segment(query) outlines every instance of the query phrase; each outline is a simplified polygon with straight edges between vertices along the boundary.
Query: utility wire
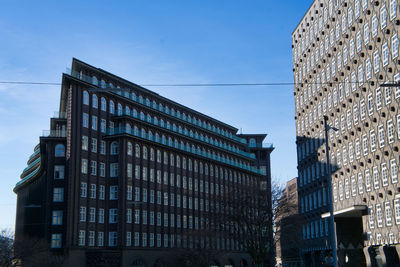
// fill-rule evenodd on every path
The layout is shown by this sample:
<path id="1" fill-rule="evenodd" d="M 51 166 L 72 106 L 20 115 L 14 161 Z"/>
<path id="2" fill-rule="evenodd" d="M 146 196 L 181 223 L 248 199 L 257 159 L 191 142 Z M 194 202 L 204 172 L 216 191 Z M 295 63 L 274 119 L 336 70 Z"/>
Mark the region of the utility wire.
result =
<path id="1" fill-rule="evenodd" d="M 218 87 L 241 86 L 286 86 L 293 85 L 297 86 L 298 85 L 322 85 L 345 84 L 359 84 L 363 83 L 370 84 L 376 84 L 374 83 L 381 84 L 377 81 L 369 81 L 361 82 L 357 81 L 355 82 L 349 81 L 347 82 L 336 81 L 332 82 L 317 83 L 313 82 L 303 82 L 298 83 L 288 82 L 282 82 L 260 83 L 199 83 L 177 84 L 143 84 L 139 86 L 156 87 Z M 61 85 L 61 83 L 45 82 L 16 81 L 0 81 L 0 84 L 9 84 L 32 85 Z M 117 88 L 109 88 L 113 89 L 117 90 Z"/>

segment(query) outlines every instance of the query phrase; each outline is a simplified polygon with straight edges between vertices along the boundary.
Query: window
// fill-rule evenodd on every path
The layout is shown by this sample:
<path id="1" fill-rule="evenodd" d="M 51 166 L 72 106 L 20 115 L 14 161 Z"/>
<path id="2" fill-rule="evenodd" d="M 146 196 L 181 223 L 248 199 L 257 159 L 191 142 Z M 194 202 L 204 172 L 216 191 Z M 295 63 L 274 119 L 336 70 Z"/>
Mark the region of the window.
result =
<path id="1" fill-rule="evenodd" d="M 388 138 L 389 143 L 393 143 L 394 141 L 394 127 L 393 122 L 392 120 L 388 120 L 387 122 L 387 126 Z"/>
<path id="2" fill-rule="evenodd" d="M 57 144 L 55 147 L 55 157 L 65 157 L 65 146 L 62 144 Z"/>
<path id="3" fill-rule="evenodd" d="M 114 102 L 110 100 L 109 105 L 109 112 L 112 114 L 116 113 L 115 112 L 115 106 Z"/>
<path id="4" fill-rule="evenodd" d="M 93 175 L 97 175 L 97 162 L 92 160 L 90 166 L 90 174 Z"/>
<path id="5" fill-rule="evenodd" d="M 395 221 L 397 225 L 400 224 L 400 198 L 399 200 L 398 198 L 394 200 L 394 205 Z"/>
<path id="6" fill-rule="evenodd" d="M 369 210 L 369 228 L 372 229 L 374 228 L 374 210 L 372 206 L 370 206 L 368 210 Z"/>
<path id="7" fill-rule="evenodd" d="M 110 186 L 110 200 L 117 200 L 118 198 L 118 186 L 116 185 L 112 186 Z"/>
<path id="8" fill-rule="evenodd" d="M 97 116 L 93 115 L 92 116 L 92 128 L 93 130 L 97 130 L 98 126 L 98 120 Z"/>
<path id="9" fill-rule="evenodd" d="M 88 148 L 88 137 L 86 136 L 82 136 L 82 147 L 81 145 L 82 150 L 86 150 L 87 152 Z"/>
<path id="10" fill-rule="evenodd" d="M 384 43 L 382 46 L 382 62 L 383 66 L 384 66 L 388 65 L 389 61 L 389 54 L 388 47 L 387 43 Z"/>
<path id="11" fill-rule="evenodd" d="M 54 179 L 64 179 L 64 165 L 55 165 L 54 168 Z"/>
<path id="12" fill-rule="evenodd" d="M 101 97 L 101 109 L 102 111 L 106 111 L 106 107 L 107 105 L 106 101 L 104 97 Z"/>
<path id="13" fill-rule="evenodd" d="M 92 97 L 92 107 L 97 109 L 98 107 L 98 98 L 96 94 L 93 94 Z"/>
<path id="14" fill-rule="evenodd" d="M 118 209 L 109 209 L 109 223 L 117 223 L 118 213 Z"/>
<path id="15" fill-rule="evenodd" d="M 87 183 L 85 182 L 81 182 L 80 189 L 80 196 L 82 197 L 86 197 L 87 195 Z"/>
<path id="16" fill-rule="evenodd" d="M 99 199 L 104 200 L 105 198 L 105 187 L 104 185 L 100 185 L 99 192 Z"/>
<path id="17" fill-rule="evenodd" d="M 365 180 L 366 190 L 367 192 L 371 191 L 371 179 L 370 172 L 371 171 L 367 170 L 365 172 Z"/>
<path id="18" fill-rule="evenodd" d="M 100 141 L 100 154 L 105 155 L 106 153 L 106 142 L 104 141 Z"/>
<path id="19" fill-rule="evenodd" d="M 91 207 L 89 210 L 89 222 L 95 222 L 96 218 L 95 220 L 96 216 L 96 208 Z"/>
<path id="20" fill-rule="evenodd" d="M 379 174 L 378 169 L 375 165 L 375 167 L 373 167 L 373 175 L 374 189 L 379 189 L 380 185 Z"/>
<path id="21" fill-rule="evenodd" d="M 106 131 L 106 120 L 105 119 L 101 119 L 100 127 L 100 131 L 103 133 L 107 132 Z"/>
<path id="22" fill-rule="evenodd" d="M 398 57 L 399 51 L 399 41 L 397 35 L 398 34 L 394 34 L 391 39 L 392 41 L 392 48 L 391 46 L 392 52 L 392 59 L 394 59 Z"/>
<path id="23" fill-rule="evenodd" d="M 132 223 L 132 209 L 127 209 L 126 218 L 126 222 L 128 223 Z"/>
<path id="24" fill-rule="evenodd" d="M 64 198 L 64 188 L 54 188 L 53 191 L 53 202 L 63 202 Z"/>
<path id="25" fill-rule="evenodd" d="M 95 240 L 95 232 L 93 231 L 89 231 L 88 246 L 94 246 Z"/>
<path id="26" fill-rule="evenodd" d="M 381 29 L 384 29 L 386 27 L 387 23 L 387 14 L 386 7 L 387 6 L 383 5 L 380 10 L 380 19 Z"/>
<path id="27" fill-rule="evenodd" d="M 388 170 L 386 164 L 387 163 L 382 163 L 381 166 L 382 178 L 382 182 L 383 186 L 387 186 L 388 184 L 388 175 L 389 177 Z"/>
<path id="28" fill-rule="evenodd" d="M 88 160 L 86 159 L 81 159 L 81 173 L 86 174 L 87 174 L 88 170 Z"/>
<path id="29" fill-rule="evenodd" d="M 51 248 L 61 248 L 62 242 L 62 234 L 52 234 L 51 237 Z"/>
<path id="30" fill-rule="evenodd" d="M 104 232 L 98 232 L 97 245 L 98 246 L 104 246 Z"/>
<path id="31" fill-rule="evenodd" d="M 118 163 L 111 163 L 110 166 L 110 176 L 113 177 L 118 177 L 119 168 Z"/>
<path id="32" fill-rule="evenodd" d="M 87 91 L 83 91 L 83 104 L 85 105 L 89 105 L 89 95 Z"/>
<path id="33" fill-rule="evenodd" d="M 385 143 L 385 133 L 383 125 L 379 125 L 378 128 L 378 135 L 379 147 L 384 147 Z"/>
<path id="34" fill-rule="evenodd" d="M 371 152 L 375 152 L 376 148 L 376 139 L 374 130 L 371 130 L 370 133 L 370 140 Z"/>
<path id="35" fill-rule="evenodd" d="M 116 232 L 109 232 L 109 246 L 117 246 L 117 241 L 118 233 Z"/>
<path id="36" fill-rule="evenodd" d="M 119 152 L 119 146 L 117 141 L 115 141 L 111 143 L 111 155 L 117 155 Z"/>
<path id="37" fill-rule="evenodd" d="M 387 226 L 391 226 L 392 224 L 392 218 L 391 207 L 390 202 L 386 202 L 385 205 L 385 212 L 386 224 Z"/>
<path id="38" fill-rule="evenodd" d="M 390 4 L 389 8 L 390 12 L 390 20 L 394 20 L 392 19 L 396 18 L 397 14 L 396 15 L 397 11 L 397 4 L 396 2 L 398 1 L 394 0 L 390 0 Z"/>
<path id="39" fill-rule="evenodd" d="M 62 224 L 63 215 L 63 211 L 57 210 L 56 210 L 52 212 L 52 225 L 62 225 L 63 223 Z"/>
<path id="40" fill-rule="evenodd" d="M 98 210 L 98 223 L 104 223 L 104 209 L 100 208 Z"/>
<path id="41" fill-rule="evenodd" d="M 383 216 L 382 211 L 381 204 L 377 204 L 376 207 L 377 222 L 377 226 L 380 227 L 384 226 L 383 225 Z"/>
<path id="42" fill-rule="evenodd" d="M 100 162 L 100 175 L 101 177 L 105 177 L 105 163 Z"/>
<path id="43" fill-rule="evenodd" d="M 80 222 L 85 222 L 86 220 L 86 207 L 80 207 L 80 212 L 79 214 Z"/>
<path id="44" fill-rule="evenodd" d="M 90 184 L 90 198 L 92 199 L 96 199 L 96 184 Z"/>
<path id="45" fill-rule="evenodd" d="M 394 184 L 398 182 L 398 171 L 397 164 L 395 159 L 392 159 L 390 162 L 391 173 L 392 183 L 394 183 Z"/>

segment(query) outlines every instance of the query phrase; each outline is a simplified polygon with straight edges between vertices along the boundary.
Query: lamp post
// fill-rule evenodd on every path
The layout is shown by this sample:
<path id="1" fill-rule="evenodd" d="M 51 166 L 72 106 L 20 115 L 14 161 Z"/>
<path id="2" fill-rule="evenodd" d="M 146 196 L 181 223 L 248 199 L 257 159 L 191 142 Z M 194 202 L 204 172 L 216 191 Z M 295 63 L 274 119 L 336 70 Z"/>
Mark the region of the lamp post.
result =
<path id="1" fill-rule="evenodd" d="M 333 199 L 331 175 L 331 169 L 329 153 L 328 135 L 328 131 L 331 130 L 337 131 L 338 129 L 334 127 L 329 126 L 327 122 L 328 118 L 327 116 L 324 116 L 325 139 L 326 151 L 327 176 L 328 178 L 328 192 L 330 200 L 329 203 L 330 217 L 330 233 L 332 252 L 333 261 L 333 265 L 334 267 L 338 267 L 337 254 L 337 248 L 335 232 L 334 220 L 333 207 Z"/>

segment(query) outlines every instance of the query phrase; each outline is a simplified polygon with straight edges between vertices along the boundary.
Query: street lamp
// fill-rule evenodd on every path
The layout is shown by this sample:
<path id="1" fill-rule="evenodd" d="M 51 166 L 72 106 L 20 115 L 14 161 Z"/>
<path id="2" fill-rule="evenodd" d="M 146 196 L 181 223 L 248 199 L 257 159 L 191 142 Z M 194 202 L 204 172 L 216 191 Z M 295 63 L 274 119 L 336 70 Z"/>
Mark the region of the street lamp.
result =
<path id="1" fill-rule="evenodd" d="M 338 131 L 338 129 L 334 127 L 328 125 L 327 121 L 329 117 L 325 116 L 324 117 L 325 138 L 326 152 L 327 176 L 328 178 L 328 190 L 330 201 L 329 200 L 330 220 L 330 233 L 332 252 L 333 261 L 334 267 L 338 267 L 337 254 L 337 247 L 335 233 L 334 221 L 333 212 L 333 199 L 331 175 L 331 169 L 329 153 L 328 135 L 328 131 L 331 130 Z"/>

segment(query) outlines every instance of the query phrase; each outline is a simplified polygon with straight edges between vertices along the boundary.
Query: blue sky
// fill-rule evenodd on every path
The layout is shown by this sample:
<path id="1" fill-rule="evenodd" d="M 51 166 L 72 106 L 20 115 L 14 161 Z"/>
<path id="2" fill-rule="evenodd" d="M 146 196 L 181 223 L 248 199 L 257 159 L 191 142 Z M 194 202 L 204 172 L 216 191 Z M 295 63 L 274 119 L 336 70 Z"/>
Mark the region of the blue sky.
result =
<path id="1" fill-rule="evenodd" d="M 109 1 L 20 1 L 2 0 L 0 12 L 0 81 L 61 82 L 61 75 L 74 57 L 101 68 L 138 84 L 199 83 L 235 83 L 292 82 L 291 34 L 312 1 L 279 0 L 225 1 L 120 1 L 116 4 Z M 293 86 L 244 87 L 209 87 L 189 88 L 154 87 L 148 88 L 160 94 L 241 129 L 246 133 L 267 133 L 266 142 L 272 142 L 276 148 L 272 155 L 272 176 L 283 182 L 297 176 Z M 0 228 L 14 228 L 16 196 L 12 190 L 19 177 L 43 130 L 49 129 L 49 119 L 59 107 L 60 86 L 18 85 L 0 84 Z"/>

